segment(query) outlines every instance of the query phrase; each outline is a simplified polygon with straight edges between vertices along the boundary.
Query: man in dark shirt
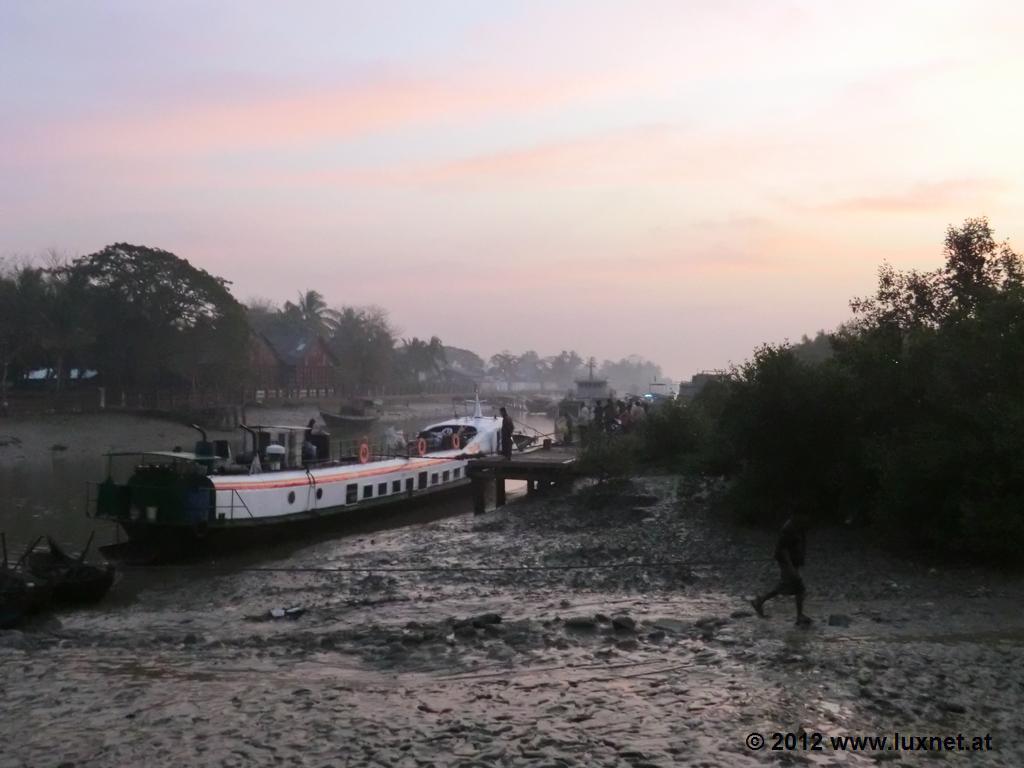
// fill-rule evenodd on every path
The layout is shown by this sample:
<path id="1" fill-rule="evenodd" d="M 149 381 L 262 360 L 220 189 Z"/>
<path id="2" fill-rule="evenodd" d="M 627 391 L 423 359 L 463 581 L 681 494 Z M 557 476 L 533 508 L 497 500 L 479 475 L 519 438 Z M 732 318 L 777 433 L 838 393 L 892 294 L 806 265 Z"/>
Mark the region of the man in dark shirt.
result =
<path id="1" fill-rule="evenodd" d="M 501 452 L 507 460 L 511 459 L 513 440 L 514 424 L 505 407 L 500 407 L 500 414 L 502 418 L 501 431 Z"/>
<path id="2" fill-rule="evenodd" d="M 768 592 L 755 598 L 750 603 L 759 616 L 764 617 L 763 605 L 767 601 L 779 595 L 791 595 L 795 596 L 796 612 L 796 623 L 801 626 L 809 625 L 812 620 L 803 613 L 805 589 L 799 570 L 805 563 L 807 530 L 809 521 L 802 513 L 796 513 L 785 522 L 780 532 L 774 555 L 780 569 L 781 577 L 777 585 Z"/>

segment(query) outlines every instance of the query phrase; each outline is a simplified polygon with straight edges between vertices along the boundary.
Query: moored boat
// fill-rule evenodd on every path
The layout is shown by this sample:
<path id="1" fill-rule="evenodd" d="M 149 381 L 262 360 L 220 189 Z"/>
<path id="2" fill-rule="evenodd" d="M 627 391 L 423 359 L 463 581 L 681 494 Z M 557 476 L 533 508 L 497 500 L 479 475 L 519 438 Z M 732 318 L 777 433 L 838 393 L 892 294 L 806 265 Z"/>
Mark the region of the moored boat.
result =
<path id="1" fill-rule="evenodd" d="M 53 601 L 70 604 L 85 604 L 97 602 L 105 596 L 113 584 L 115 576 L 115 567 L 110 564 L 100 567 L 84 562 L 85 553 L 88 549 L 88 544 L 79 557 L 68 555 L 51 537 L 47 537 L 48 551 L 32 551 L 27 558 L 27 567 L 31 575 L 51 585 Z"/>
<path id="2" fill-rule="evenodd" d="M 358 427 L 370 426 L 379 420 L 379 416 L 375 414 L 356 414 L 332 413 L 324 411 L 320 411 L 321 417 L 326 425 L 333 428 Z"/>
<path id="3" fill-rule="evenodd" d="M 380 415 L 378 402 L 366 399 L 340 406 L 337 412 L 320 411 L 321 417 L 326 425 L 333 428 L 360 427 L 369 426 L 379 420 Z"/>
<path id="4" fill-rule="evenodd" d="M 329 437 L 308 427 L 263 425 L 245 427 L 253 448 L 233 457 L 226 441 L 208 442 L 204 433 L 192 452 L 160 451 L 109 455 L 107 479 L 91 485 L 88 504 L 94 517 L 114 522 L 127 534 L 131 547 L 115 546 L 100 548 L 109 557 L 139 554 L 145 559 L 180 559 L 215 550 L 240 548 L 323 527 L 334 522 L 384 514 L 385 508 L 467 487 L 466 464 L 471 457 L 498 452 L 500 419 L 482 416 L 478 406 L 472 416 L 452 418 L 429 426 L 403 450 L 374 450 L 366 440 L 354 449 L 332 457 Z M 115 462 L 132 461 L 125 480 L 116 477 Z"/>
<path id="5" fill-rule="evenodd" d="M 0 569 L 0 629 L 14 628 L 25 618 L 40 611 L 48 605 L 51 595 L 51 588 L 49 584 L 34 577 L 21 569 L 24 555 L 14 567 L 9 567 L 7 559 L 6 537 L 0 534 L 2 539 L 3 559 Z"/>

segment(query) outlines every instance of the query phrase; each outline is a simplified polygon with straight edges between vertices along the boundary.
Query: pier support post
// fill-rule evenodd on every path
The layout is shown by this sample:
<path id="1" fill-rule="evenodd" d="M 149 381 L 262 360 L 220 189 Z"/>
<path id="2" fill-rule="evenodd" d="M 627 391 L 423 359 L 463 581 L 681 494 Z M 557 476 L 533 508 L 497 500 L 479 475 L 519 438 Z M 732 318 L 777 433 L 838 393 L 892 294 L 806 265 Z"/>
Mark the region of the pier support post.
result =
<path id="1" fill-rule="evenodd" d="M 485 486 L 484 480 L 475 478 L 471 482 L 471 489 L 473 497 L 474 514 L 478 515 L 482 514 L 486 511 Z"/>
<path id="2" fill-rule="evenodd" d="M 495 506 L 498 507 L 504 506 L 506 502 L 506 498 L 505 479 L 498 475 L 495 479 Z"/>

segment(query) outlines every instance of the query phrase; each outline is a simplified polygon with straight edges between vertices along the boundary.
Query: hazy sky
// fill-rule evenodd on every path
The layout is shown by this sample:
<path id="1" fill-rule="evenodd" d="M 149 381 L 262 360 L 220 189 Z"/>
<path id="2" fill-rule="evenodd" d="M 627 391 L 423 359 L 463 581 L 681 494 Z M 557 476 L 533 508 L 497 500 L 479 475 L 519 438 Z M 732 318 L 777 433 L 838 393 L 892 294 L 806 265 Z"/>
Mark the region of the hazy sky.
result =
<path id="1" fill-rule="evenodd" d="M 848 298 L 871 291 L 880 261 L 931 268 L 940 264 L 943 230 L 969 216 L 988 215 L 998 234 L 1023 249 L 1024 5 L 1018 2 L 870 1 L 544 2 L 481 0 L 414 2 L 73 2 L 5 0 L 0 6 L 0 254 L 34 253 L 50 247 L 81 255 L 118 240 L 165 248 L 234 283 L 235 296 L 284 300 L 313 287 L 335 304 L 381 304 L 406 335 L 431 335 L 485 353 L 533 348 L 543 355 L 568 347 L 606 358 L 639 352 L 678 377 L 744 359 L 756 344 L 832 327 L 848 315 Z"/>

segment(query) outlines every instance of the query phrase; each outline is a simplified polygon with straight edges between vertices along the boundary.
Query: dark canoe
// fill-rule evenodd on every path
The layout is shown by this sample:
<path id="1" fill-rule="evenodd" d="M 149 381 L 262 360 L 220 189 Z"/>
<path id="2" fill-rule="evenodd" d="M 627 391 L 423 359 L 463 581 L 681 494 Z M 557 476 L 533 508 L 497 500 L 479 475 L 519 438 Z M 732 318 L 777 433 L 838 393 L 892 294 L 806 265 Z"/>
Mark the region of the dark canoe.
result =
<path id="1" fill-rule="evenodd" d="M 66 554 L 52 539 L 48 539 L 49 552 L 33 552 L 28 556 L 27 565 L 30 573 L 38 579 L 46 581 L 52 588 L 53 599 L 58 602 L 79 604 L 96 602 L 103 598 L 112 586 L 115 576 L 115 568 L 109 564 L 102 568 L 83 562 Z"/>
<path id="2" fill-rule="evenodd" d="M 338 428 L 349 427 L 369 426 L 378 420 L 379 416 L 375 414 L 358 415 L 354 414 L 338 414 L 321 411 L 321 416 L 326 426 Z"/>

